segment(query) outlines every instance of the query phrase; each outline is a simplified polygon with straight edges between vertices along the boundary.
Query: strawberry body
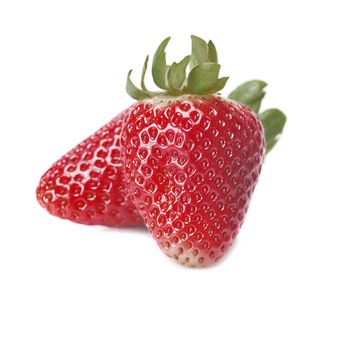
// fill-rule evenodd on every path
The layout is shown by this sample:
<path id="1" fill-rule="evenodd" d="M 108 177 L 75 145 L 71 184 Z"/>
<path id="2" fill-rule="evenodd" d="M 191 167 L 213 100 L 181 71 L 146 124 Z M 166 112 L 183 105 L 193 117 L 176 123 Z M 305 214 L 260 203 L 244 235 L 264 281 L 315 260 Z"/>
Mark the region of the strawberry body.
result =
<path id="1" fill-rule="evenodd" d="M 125 169 L 128 188 L 133 201 L 144 220 L 147 227 L 165 254 L 188 266 L 207 266 L 222 257 L 234 240 L 243 221 L 262 166 L 264 150 L 264 135 L 261 123 L 250 109 L 241 104 L 214 96 L 183 96 L 176 98 L 164 98 L 158 97 L 146 100 L 131 107 L 125 117 L 122 134 L 122 142 L 125 159 Z"/>
<path id="2" fill-rule="evenodd" d="M 122 163 L 120 145 L 120 135 L 123 118 L 127 112 L 123 112 L 116 117 L 57 161 L 42 177 L 36 191 L 38 201 L 50 214 L 79 223 L 93 225 L 101 224 L 102 225 L 122 227 L 141 225 L 142 220 L 126 193 L 124 178 L 122 172 Z"/>

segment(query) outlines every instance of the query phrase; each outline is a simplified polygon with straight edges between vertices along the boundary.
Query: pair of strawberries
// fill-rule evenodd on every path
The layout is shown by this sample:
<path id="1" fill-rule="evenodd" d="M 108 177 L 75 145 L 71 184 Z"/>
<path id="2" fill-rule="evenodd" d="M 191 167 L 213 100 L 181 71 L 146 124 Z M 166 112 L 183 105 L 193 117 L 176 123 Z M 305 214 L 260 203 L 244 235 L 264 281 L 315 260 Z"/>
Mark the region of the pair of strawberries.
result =
<path id="1" fill-rule="evenodd" d="M 214 44 L 192 35 L 192 53 L 177 63 L 166 65 L 165 49 L 170 38 L 165 39 L 154 54 L 152 72 L 154 82 L 162 91 L 153 93 L 147 89 L 144 82 L 148 61 L 148 55 L 142 69 L 141 90 L 132 83 L 129 71 L 126 89 L 130 96 L 139 101 L 124 111 L 57 161 L 41 178 L 37 191 L 38 202 L 53 215 L 79 223 L 125 227 L 145 224 L 160 247 L 167 255 L 188 266 L 207 266 L 218 260 L 231 245 L 241 226 L 260 173 L 264 156 L 276 143 L 282 131 L 286 119 L 283 113 L 275 108 L 258 114 L 266 84 L 261 81 L 250 81 L 238 87 L 226 99 L 216 94 L 226 85 L 227 77 L 218 78 L 220 69 Z"/>

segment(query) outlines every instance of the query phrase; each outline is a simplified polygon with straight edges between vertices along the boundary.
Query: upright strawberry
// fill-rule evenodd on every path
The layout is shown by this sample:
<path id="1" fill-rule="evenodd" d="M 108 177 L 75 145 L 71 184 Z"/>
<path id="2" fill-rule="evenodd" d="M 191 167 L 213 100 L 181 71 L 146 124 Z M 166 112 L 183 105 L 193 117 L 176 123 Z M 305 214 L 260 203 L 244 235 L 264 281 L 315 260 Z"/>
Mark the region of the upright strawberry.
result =
<path id="1" fill-rule="evenodd" d="M 122 143 L 125 160 L 125 174 L 130 196 L 149 230 L 165 254 L 188 266 L 207 266 L 221 258 L 233 242 L 243 221 L 261 170 L 266 145 L 266 151 L 272 148 L 281 132 L 286 118 L 280 110 L 269 110 L 261 115 L 262 121 L 256 116 L 264 93 L 265 83 L 258 81 L 249 82 L 240 86 L 229 96 L 246 104 L 223 98 L 216 93 L 226 85 L 227 77 L 219 78 L 220 66 L 217 61 L 217 54 L 214 44 L 192 36 L 192 54 L 169 66 L 166 63 L 165 50 L 170 38 L 165 39 L 158 48 L 153 59 L 152 72 L 154 83 L 163 90 L 159 92 L 148 92 L 144 82 L 148 60 L 147 56 L 142 73 L 140 90 L 130 80 L 130 70 L 127 81 L 127 90 L 130 96 L 140 101 L 127 111 L 123 124 Z M 267 128 L 264 133 L 262 124 Z"/>
<path id="2" fill-rule="evenodd" d="M 37 198 L 40 204 L 53 215 L 79 223 L 94 225 L 95 224 L 122 227 L 141 225 L 142 220 L 128 196 L 124 180 L 121 154 L 120 135 L 123 118 L 126 112 L 123 112 L 116 117 L 57 161 L 42 177 L 37 188 Z"/>

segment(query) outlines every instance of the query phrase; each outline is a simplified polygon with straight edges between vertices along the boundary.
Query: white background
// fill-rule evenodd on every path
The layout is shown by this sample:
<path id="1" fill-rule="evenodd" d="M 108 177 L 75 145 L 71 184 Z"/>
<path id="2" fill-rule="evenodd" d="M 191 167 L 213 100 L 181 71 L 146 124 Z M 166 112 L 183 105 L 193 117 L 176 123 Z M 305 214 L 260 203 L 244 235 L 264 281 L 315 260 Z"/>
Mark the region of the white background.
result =
<path id="1" fill-rule="evenodd" d="M 349 184 L 350 71 L 349 36 L 350 31 L 348 1 L 192 1 L 28 1 L 4 0 L 0 6 L 0 144 L 0 207 L 0 346 L 1 350 L 112 349 L 243 349 L 350 349 L 349 269 L 350 265 Z M 284 110 L 288 117 L 285 133 L 274 151 L 268 156 L 245 223 L 232 250 L 222 262 L 209 269 L 195 270 L 179 266 L 163 255 L 145 230 L 121 230 L 79 225 L 50 216 L 36 203 L 35 189 L 41 175 L 56 159 L 131 103 L 124 89 L 127 71 L 132 67 L 137 82 L 145 55 L 153 52 L 163 37 L 172 36 L 168 51 L 169 61 L 182 58 L 190 49 L 190 33 L 215 41 L 224 73 L 231 77 L 224 91 L 225 95 L 237 84 L 250 79 L 263 79 L 269 83 L 263 108 L 278 107 Z"/>

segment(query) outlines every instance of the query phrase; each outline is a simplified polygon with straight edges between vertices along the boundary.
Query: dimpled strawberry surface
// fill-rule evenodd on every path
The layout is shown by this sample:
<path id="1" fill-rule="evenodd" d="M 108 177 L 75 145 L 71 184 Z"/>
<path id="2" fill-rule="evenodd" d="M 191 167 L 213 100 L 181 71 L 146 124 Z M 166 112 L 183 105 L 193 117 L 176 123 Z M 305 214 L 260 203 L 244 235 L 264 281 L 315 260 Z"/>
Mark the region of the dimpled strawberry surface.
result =
<path id="1" fill-rule="evenodd" d="M 249 202 L 260 173 L 264 154 L 264 137 L 261 123 L 251 111 L 243 105 L 215 96 L 204 97 L 190 96 L 183 96 L 175 99 L 163 99 L 157 98 L 138 104 L 128 112 L 125 118 L 122 139 L 125 155 L 125 164 L 127 179 L 135 206 L 139 209 L 147 227 L 163 251 L 183 264 L 191 266 L 203 266 L 211 264 L 222 256 L 235 238 L 247 212 Z"/>
<path id="2" fill-rule="evenodd" d="M 123 112 L 108 123 L 61 158 L 43 175 L 37 188 L 37 198 L 39 202 L 50 214 L 79 223 L 93 225 L 101 225 L 123 227 L 142 225 L 142 219 L 127 195 L 124 181 L 120 145 L 120 131 L 125 112 Z"/>

